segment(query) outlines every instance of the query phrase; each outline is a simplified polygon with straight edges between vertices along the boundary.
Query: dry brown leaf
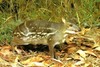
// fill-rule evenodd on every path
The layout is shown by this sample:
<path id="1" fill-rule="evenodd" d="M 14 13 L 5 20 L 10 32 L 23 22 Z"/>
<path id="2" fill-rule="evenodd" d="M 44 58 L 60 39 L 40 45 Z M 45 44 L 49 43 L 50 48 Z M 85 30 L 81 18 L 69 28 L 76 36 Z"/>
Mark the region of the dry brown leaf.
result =
<path id="1" fill-rule="evenodd" d="M 4 46 L 1 48 L 0 55 L 1 55 L 5 57 L 5 56 L 9 56 L 13 54 L 11 51 L 11 49 L 12 51 L 11 46 Z"/>
<path id="2" fill-rule="evenodd" d="M 95 48 L 95 50 L 100 51 L 100 46 L 99 46 Z"/>
<path id="3" fill-rule="evenodd" d="M 22 67 L 17 63 L 11 63 L 11 67 Z"/>
<path id="4" fill-rule="evenodd" d="M 31 62 L 29 63 L 25 66 L 30 67 L 31 65 L 31 67 L 35 66 L 33 67 L 45 67 L 43 63 L 39 62 Z"/>
<path id="5" fill-rule="evenodd" d="M 89 66 L 92 64 L 88 62 L 89 63 L 85 63 L 84 67 L 91 67 L 93 66 Z"/>
<path id="6" fill-rule="evenodd" d="M 2 50 L 11 50 L 11 46 L 3 46 L 1 47 L 0 48 Z"/>
<path id="7" fill-rule="evenodd" d="M 63 63 L 59 60 L 51 58 L 51 59 L 43 61 L 43 62 L 46 67 L 50 67 L 48 66 L 53 67 L 62 67 Z"/>
<path id="8" fill-rule="evenodd" d="M 71 57 L 76 60 L 80 60 L 80 55 L 76 54 L 73 54 L 75 55 Z"/>
<path id="9" fill-rule="evenodd" d="M 69 63 L 71 62 L 67 63 L 67 62 L 61 67 L 77 67 L 73 64 L 75 63 Z"/>
<path id="10" fill-rule="evenodd" d="M 95 45 L 94 43 L 93 48 L 95 48 L 100 47 L 100 43 L 95 41 Z"/>
<path id="11" fill-rule="evenodd" d="M 75 65 L 80 65 L 85 63 L 85 62 L 84 58 L 80 57 L 79 59 L 81 60 L 77 62 L 76 61 Z"/>
<path id="12" fill-rule="evenodd" d="M 43 58 L 38 56 L 36 57 L 32 57 L 26 60 L 21 62 L 23 64 L 28 64 L 32 62 L 38 62 L 43 61 Z"/>
<path id="13" fill-rule="evenodd" d="M 9 65 L 9 63 L 1 58 L 0 59 L 0 65 Z"/>
<path id="14" fill-rule="evenodd" d="M 92 52 L 94 51 L 88 50 L 86 51 L 84 51 L 85 53 L 95 56 L 97 55 Z"/>
<path id="15" fill-rule="evenodd" d="M 81 57 L 86 58 L 86 54 L 83 50 L 79 50 L 75 53 L 78 53 Z"/>
<path id="16" fill-rule="evenodd" d="M 71 47 L 69 48 L 68 49 L 68 54 L 69 54 L 73 53 L 77 51 L 77 47 Z"/>

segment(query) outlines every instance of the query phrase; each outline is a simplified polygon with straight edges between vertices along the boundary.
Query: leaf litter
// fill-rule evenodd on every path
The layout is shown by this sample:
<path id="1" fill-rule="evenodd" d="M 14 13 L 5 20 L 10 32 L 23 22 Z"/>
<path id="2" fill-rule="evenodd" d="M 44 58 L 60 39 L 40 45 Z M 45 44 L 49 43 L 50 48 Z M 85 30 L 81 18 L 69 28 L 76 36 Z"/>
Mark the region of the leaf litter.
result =
<path id="1" fill-rule="evenodd" d="M 1 46 L 0 47 L 0 67 L 100 67 L 100 39 L 99 31 L 100 31 L 99 29 L 88 29 L 84 29 L 77 34 L 68 35 L 66 38 L 66 43 L 61 48 L 61 50 L 57 50 L 56 48 L 55 53 L 56 58 L 55 59 L 50 57 L 48 53 L 48 50 L 42 51 L 34 51 L 29 49 L 29 51 L 26 50 L 21 47 L 23 46 L 13 46 L 13 47 L 9 45 Z M 94 30 L 95 30 L 97 31 L 95 32 Z M 19 47 L 21 48 L 18 48 Z"/>

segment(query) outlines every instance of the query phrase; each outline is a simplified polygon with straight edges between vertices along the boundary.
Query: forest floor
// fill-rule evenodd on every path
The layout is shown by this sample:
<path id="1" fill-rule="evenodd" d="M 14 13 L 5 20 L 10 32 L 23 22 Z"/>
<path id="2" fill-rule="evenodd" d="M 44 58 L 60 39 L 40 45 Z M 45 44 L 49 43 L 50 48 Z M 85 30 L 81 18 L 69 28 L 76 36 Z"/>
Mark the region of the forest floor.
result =
<path id="1" fill-rule="evenodd" d="M 73 35 L 68 35 L 66 38 L 66 42 L 62 47 L 60 50 L 55 48 L 56 49 L 55 52 L 56 59 L 53 58 L 49 56 L 49 52 L 47 48 L 46 46 L 41 46 L 41 44 L 39 48 L 39 46 L 35 49 L 31 49 L 32 47 L 30 49 L 30 45 L 24 46 L 11 46 L 7 43 L 6 42 L 4 46 L 0 46 L 0 67 L 100 67 L 100 29 L 96 29 L 98 28 L 94 29 L 84 29 L 76 35 L 77 34 Z M 47 50 L 43 50 L 42 52 L 42 49 L 47 49 Z"/>

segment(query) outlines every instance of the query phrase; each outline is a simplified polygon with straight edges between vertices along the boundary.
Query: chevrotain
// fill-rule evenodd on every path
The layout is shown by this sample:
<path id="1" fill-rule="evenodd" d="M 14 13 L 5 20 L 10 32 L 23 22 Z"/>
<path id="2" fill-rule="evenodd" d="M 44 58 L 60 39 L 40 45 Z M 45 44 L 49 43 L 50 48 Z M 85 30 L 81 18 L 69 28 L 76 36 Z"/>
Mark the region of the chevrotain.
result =
<path id="1" fill-rule="evenodd" d="M 49 49 L 49 52 L 52 57 L 54 57 L 54 47 L 56 44 L 60 44 L 64 42 L 65 38 L 65 37 L 67 34 L 68 31 L 69 33 L 68 28 L 69 30 L 72 29 L 77 29 L 78 31 L 78 28 L 70 28 L 73 26 L 75 27 L 75 25 L 72 25 L 69 23 L 65 22 L 65 21 L 60 23 L 52 22 L 44 20 L 28 20 L 30 21 L 26 21 L 15 28 L 13 35 L 14 39 L 13 37 L 12 44 L 15 45 L 29 45 L 27 44 L 37 45 L 39 44 L 48 45 Z M 73 33 L 75 32 L 70 32 Z"/>

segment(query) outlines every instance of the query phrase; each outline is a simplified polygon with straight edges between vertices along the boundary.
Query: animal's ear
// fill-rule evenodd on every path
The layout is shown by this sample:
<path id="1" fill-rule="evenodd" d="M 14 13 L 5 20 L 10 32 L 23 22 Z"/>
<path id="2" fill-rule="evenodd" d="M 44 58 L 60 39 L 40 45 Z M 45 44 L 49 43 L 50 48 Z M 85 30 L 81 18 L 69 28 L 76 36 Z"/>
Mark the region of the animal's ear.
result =
<path id="1" fill-rule="evenodd" d="M 62 17 L 62 21 L 65 25 L 66 24 L 66 20 Z"/>
<path id="2" fill-rule="evenodd" d="M 62 22 L 65 24 L 63 25 L 69 27 L 70 25 L 70 23 L 65 20 L 66 19 L 62 17 Z"/>

